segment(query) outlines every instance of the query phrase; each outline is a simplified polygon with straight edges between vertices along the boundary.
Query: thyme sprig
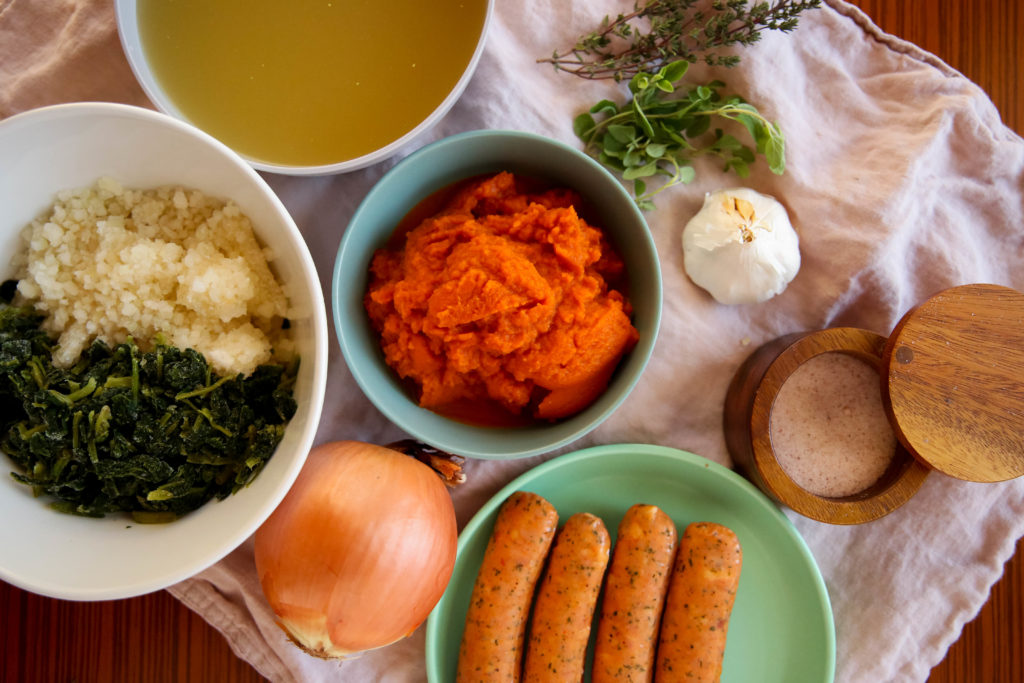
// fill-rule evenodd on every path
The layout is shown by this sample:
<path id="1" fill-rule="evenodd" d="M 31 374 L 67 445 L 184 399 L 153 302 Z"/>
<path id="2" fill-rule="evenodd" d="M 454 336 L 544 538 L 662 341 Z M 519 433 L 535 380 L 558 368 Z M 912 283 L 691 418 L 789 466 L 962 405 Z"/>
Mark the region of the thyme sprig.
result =
<path id="1" fill-rule="evenodd" d="M 772 172 L 782 174 L 785 168 L 784 138 L 781 129 L 738 96 L 724 97 L 719 93 L 725 84 L 719 81 L 693 87 L 679 97 L 664 97 L 677 91 L 675 84 L 684 76 L 689 66 L 687 61 L 677 61 L 663 67 L 655 73 L 638 72 L 628 83 L 633 97 L 621 106 L 610 100 L 602 100 L 574 119 L 574 132 L 584 143 L 584 150 L 627 181 L 632 181 L 636 204 L 643 210 L 654 209 L 654 197 L 674 185 L 691 182 L 695 177 L 694 160 L 701 156 L 718 157 L 724 164 L 724 169 L 745 178 L 758 153 L 765 157 Z M 709 133 L 713 119 L 739 122 L 747 129 L 754 142 L 754 150 L 718 127 Z M 649 190 L 646 182 L 654 176 L 665 176 L 665 182 Z"/>
<path id="2" fill-rule="evenodd" d="M 738 55 L 717 53 L 719 49 L 735 45 L 746 46 L 757 42 L 765 30 L 788 32 L 796 29 L 800 12 L 820 6 L 820 0 L 780 0 L 756 3 L 748 8 L 746 0 L 713 0 L 707 9 L 700 9 L 701 0 L 647 0 L 642 4 L 638 0 L 631 12 L 619 14 L 614 20 L 606 16 L 596 30 L 582 36 L 572 48 L 553 52 L 552 56 L 537 61 L 552 64 L 556 69 L 588 79 L 611 79 L 622 81 L 642 72 L 653 72 L 674 61 L 697 62 L 701 57 L 708 65 L 731 67 L 741 61 Z"/>

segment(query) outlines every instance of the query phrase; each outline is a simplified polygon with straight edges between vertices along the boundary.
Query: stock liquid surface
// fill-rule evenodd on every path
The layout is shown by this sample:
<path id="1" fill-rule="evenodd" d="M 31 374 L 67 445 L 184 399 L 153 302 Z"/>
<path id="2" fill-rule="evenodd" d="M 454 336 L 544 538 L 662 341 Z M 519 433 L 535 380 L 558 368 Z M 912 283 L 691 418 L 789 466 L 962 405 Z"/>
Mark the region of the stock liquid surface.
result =
<path id="1" fill-rule="evenodd" d="M 373 0 L 331 0 L 287 2 L 269 0 L 139 0 L 138 26 L 145 55 L 157 80 L 180 112 L 190 121 L 245 156 L 264 162 L 289 165 L 320 165 L 352 159 L 379 149 L 408 133 L 440 106 L 456 85 L 473 56 L 485 19 L 487 0 L 392 0 L 384 4 Z"/>

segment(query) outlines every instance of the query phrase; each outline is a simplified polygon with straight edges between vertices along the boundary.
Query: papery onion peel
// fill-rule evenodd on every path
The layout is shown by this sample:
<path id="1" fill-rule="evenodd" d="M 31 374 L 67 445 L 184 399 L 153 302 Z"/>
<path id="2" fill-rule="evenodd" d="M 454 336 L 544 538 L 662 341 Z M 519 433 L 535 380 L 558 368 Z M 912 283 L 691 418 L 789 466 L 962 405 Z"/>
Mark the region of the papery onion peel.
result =
<path id="1" fill-rule="evenodd" d="M 430 466 L 392 448 L 351 441 L 324 443 L 313 449 L 293 486 L 281 504 L 255 534 L 255 563 L 262 589 L 281 626 L 295 643 L 311 654 L 323 658 L 344 658 L 406 638 L 424 621 L 445 590 L 452 573 L 456 557 L 457 527 L 453 504 L 445 484 Z"/>

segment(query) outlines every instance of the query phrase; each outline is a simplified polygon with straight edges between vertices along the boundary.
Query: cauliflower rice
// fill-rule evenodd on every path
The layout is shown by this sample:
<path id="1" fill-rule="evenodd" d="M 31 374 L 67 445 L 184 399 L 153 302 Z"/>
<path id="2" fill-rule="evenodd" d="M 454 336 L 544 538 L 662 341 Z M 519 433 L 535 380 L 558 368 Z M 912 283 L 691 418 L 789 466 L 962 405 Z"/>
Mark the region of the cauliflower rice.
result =
<path id="1" fill-rule="evenodd" d="M 131 337 L 144 349 L 160 333 L 170 345 L 200 351 L 218 374 L 249 374 L 260 364 L 291 351 L 282 322 L 288 317 L 288 300 L 269 267 L 274 255 L 256 241 L 250 220 L 230 201 L 226 203 L 195 190 L 173 187 L 144 190 L 125 189 L 113 179 L 102 178 L 93 186 L 59 193 L 51 212 L 28 225 L 22 235 L 28 248 L 19 269 L 18 293 L 45 315 L 44 330 L 60 337 L 52 359 L 56 366 L 69 367 L 96 338 L 113 346 Z"/>

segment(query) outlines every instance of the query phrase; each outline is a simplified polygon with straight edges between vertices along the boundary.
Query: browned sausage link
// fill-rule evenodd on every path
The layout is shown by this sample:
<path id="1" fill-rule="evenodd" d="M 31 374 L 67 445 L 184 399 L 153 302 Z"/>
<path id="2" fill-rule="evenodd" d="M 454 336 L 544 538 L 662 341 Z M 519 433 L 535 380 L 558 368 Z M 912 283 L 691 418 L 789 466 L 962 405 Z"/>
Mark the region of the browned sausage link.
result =
<path id="1" fill-rule="evenodd" d="M 610 537 L 602 519 L 588 513 L 578 513 L 571 516 L 556 538 L 544 577 L 538 589 L 527 646 L 523 679 L 525 683 L 560 681 L 578 683 L 582 680 L 591 625 L 611 547 Z"/>
<path id="2" fill-rule="evenodd" d="M 557 510 L 541 496 L 527 492 L 515 492 L 501 505 L 474 585 L 461 644 L 456 679 L 459 683 L 519 681 L 527 618 L 534 591 L 558 525 Z"/>
<path id="3" fill-rule="evenodd" d="M 720 681 L 728 624 L 734 602 L 742 564 L 742 550 L 736 535 L 726 527 L 708 521 L 689 524 L 680 540 L 665 606 L 657 656 L 656 682 L 712 683 Z"/>
<path id="4" fill-rule="evenodd" d="M 636 504 L 628 510 L 619 525 L 604 590 L 601 613 L 598 625 L 592 672 L 592 683 L 625 682 L 649 682 L 653 677 L 658 630 L 676 550 L 677 530 L 670 517 L 654 505 Z"/>

